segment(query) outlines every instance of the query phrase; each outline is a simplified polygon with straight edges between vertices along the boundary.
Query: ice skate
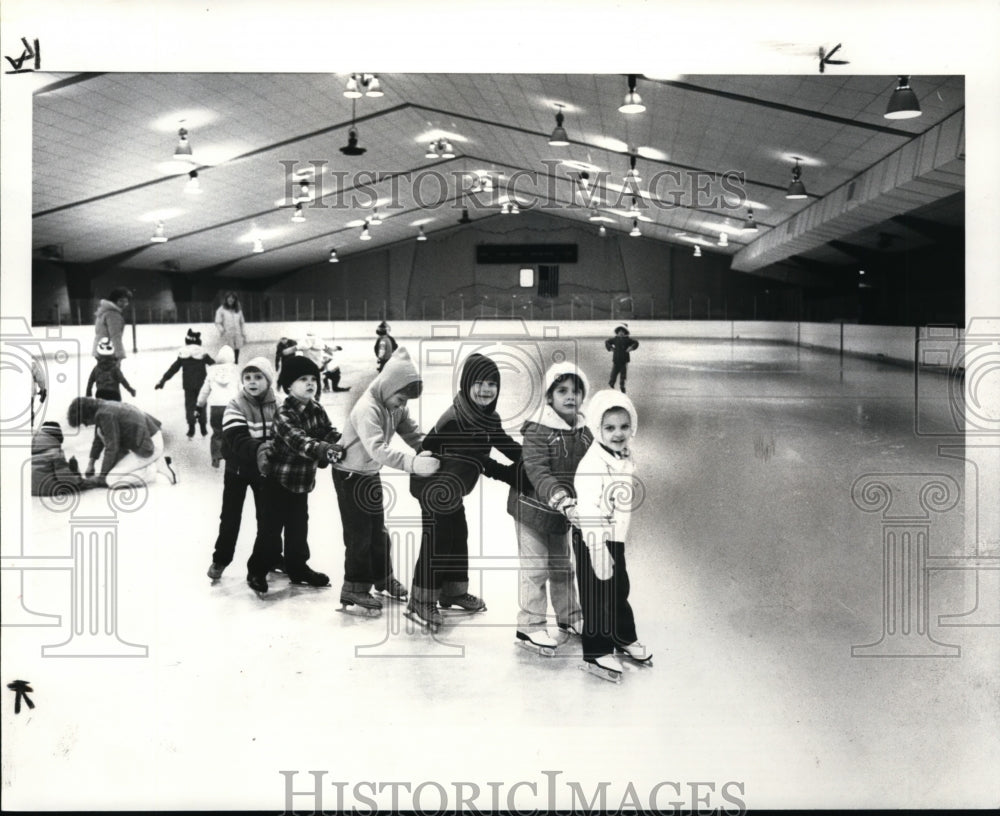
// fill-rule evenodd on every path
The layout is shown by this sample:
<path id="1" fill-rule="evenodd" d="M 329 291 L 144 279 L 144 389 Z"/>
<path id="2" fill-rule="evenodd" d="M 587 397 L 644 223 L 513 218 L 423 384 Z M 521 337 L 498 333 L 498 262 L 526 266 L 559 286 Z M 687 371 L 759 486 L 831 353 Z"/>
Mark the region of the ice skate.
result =
<path id="1" fill-rule="evenodd" d="M 268 591 L 268 584 L 265 576 L 248 574 L 247 579 L 247 583 L 259 597 L 263 597 Z"/>
<path id="2" fill-rule="evenodd" d="M 177 477 L 175 472 L 171 466 L 172 464 L 172 459 L 169 455 L 162 458 L 163 467 L 167 470 L 165 474 L 170 480 L 171 484 L 177 485 Z"/>
<path id="3" fill-rule="evenodd" d="M 445 596 L 443 593 L 439 598 L 439 603 L 442 609 L 449 609 L 452 607 L 459 607 L 459 613 L 473 614 L 479 612 L 485 612 L 487 608 L 483 600 L 476 596 L 466 592 L 460 595 L 452 596 Z"/>
<path id="4" fill-rule="evenodd" d="M 328 587 L 330 584 L 329 578 L 326 574 L 312 570 L 309 566 L 305 566 L 294 574 L 289 574 L 290 583 L 297 585 L 306 585 L 317 588 Z"/>
<path id="5" fill-rule="evenodd" d="M 408 591 L 395 577 L 390 577 L 388 581 L 375 583 L 374 588 L 377 593 L 384 595 L 393 599 L 402 601 L 407 599 Z"/>
<path id="6" fill-rule="evenodd" d="M 414 594 L 407 604 L 404 615 L 418 625 L 436 633 L 444 622 L 441 614 L 438 610 L 435 601 L 428 599 L 418 599 L 418 590 L 415 589 Z"/>
<path id="7" fill-rule="evenodd" d="M 207 572 L 208 577 L 214 582 L 220 579 L 227 565 L 224 565 L 213 562 Z"/>
<path id="8" fill-rule="evenodd" d="M 609 682 L 618 683 L 621 681 L 623 668 L 620 662 L 612 655 L 604 655 L 597 658 L 584 658 L 584 663 L 579 667 L 583 670 Z"/>
<path id="9" fill-rule="evenodd" d="M 631 644 L 617 646 L 616 650 L 638 664 L 652 666 L 652 651 L 641 642 L 637 641 Z"/>
<path id="10" fill-rule="evenodd" d="M 580 637 L 583 633 L 581 621 L 578 620 L 570 623 L 559 623 L 558 627 L 564 634 Z"/>
<path id="11" fill-rule="evenodd" d="M 536 631 L 528 634 L 518 630 L 516 633 L 516 643 L 526 649 L 546 657 L 553 657 L 558 643 L 544 631 Z"/>
<path id="12" fill-rule="evenodd" d="M 380 616 L 382 611 L 382 604 L 378 599 L 373 597 L 367 592 L 362 592 L 342 590 L 340 597 L 341 606 L 338 611 L 353 615 L 362 617 L 375 618 Z"/>

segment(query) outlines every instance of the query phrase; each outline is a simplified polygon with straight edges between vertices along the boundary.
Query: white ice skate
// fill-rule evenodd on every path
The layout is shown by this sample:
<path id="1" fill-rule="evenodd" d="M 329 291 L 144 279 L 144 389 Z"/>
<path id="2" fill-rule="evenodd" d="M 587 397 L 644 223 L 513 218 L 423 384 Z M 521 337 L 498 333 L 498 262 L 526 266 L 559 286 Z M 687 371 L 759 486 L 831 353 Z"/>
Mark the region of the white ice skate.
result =
<path id="1" fill-rule="evenodd" d="M 522 647 L 546 657 L 553 657 L 558 643 L 544 631 L 536 631 L 528 634 L 518 630 L 516 633 L 516 643 Z"/>
<path id="2" fill-rule="evenodd" d="M 583 670 L 609 682 L 618 683 L 621 681 L 623 669 L 622 664 L 612 655 L 603 655 L 595 659 L 584 658 L 584 663 L 579 667 Z"/>
<path id="3" fill-rule="evenodd" d="M 618 651 L 637 663 L 652 667 L 652 653 L 650 649 L 639 641 L 633 643 L 616 647 Z"/>

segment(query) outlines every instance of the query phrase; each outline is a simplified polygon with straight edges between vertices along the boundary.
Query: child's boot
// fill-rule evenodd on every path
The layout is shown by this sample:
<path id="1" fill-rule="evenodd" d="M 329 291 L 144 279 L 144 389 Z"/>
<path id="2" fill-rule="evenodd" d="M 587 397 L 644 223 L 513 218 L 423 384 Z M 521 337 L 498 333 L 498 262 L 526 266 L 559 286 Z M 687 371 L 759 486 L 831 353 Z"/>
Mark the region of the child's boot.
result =
<path id="1" fill-rule="evenodd" d="M 473 612 L 486 611 L 486 606 L 482 599 L 468 592 L 468 581 L 446 581 L 442 586 L 438 601 L 443 609 L 457 606 L 466 611 Z"/>

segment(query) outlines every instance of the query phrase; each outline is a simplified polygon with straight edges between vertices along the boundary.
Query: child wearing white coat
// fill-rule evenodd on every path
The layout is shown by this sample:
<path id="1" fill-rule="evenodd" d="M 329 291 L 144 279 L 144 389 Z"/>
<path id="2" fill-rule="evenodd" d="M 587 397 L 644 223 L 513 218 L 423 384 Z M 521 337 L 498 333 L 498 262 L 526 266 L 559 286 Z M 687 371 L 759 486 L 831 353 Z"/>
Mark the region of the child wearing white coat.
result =
<path id="1" fill-rule="evenodd" d="M 208 410 L 208 419 L 212 432 L 210 447 L 212 467 L 218 468 L 223 457 L 223 417 L 226 407 L 240 392 L 239 374 L 235 360 L 234 350 L 229 345 L 222 345 L 216 356 L 216 362 L 206 370 L 206 377 L 197 397 L 196 404 L 203 417 Z"/>
<path id="2" fill-rule="evenodd" d="M 636 499 L 635 468 L 630 444 L 637 428 L 637 413 L 633 403 L 625 394 L 608 389 L 595 393 L 589 405 L 588 417 L 594 440 L 578 466 L 574 480 L 578 518 L 572 530 L 578 588 L 584 616 L 582 640 L 584 662 L 602 670 L 606 679 L 617 680 L 623 668 L 615 656 L 616 651 L 638 662 L 648 661 L 653 655 L 638 641 L 633 611 L 628 601 L 630 586 L 625 554 L 631 514 Z"/>

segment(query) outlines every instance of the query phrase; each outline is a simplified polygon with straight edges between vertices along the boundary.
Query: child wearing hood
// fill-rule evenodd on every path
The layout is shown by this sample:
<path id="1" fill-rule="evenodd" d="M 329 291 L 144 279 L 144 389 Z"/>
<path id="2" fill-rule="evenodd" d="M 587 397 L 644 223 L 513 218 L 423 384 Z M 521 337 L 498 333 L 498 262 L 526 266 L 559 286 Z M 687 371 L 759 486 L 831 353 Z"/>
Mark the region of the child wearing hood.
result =
<path id="1" fill-rule="evenodd" d="M 85 393 L 87 397 L 93 396 L 100 399 L 122 402 L 120 386 L 124 386 L 135 398 L 136 391 L 127 380 L 121 370 L 119 361 L 114 355 L 113 344 L 109 338 L 101 338 L 96 347 L 97 361 L 89 377 Z"/>
<path id="2" fill-rule="evenodd" d="M 281 557 L 281 541 L 276 542 L 277 555 L 273 554 L 274 542 L 265 542 L 260 538 L 267 527 L 262 520 L 264 502 L 261 494 L 263 477 L 258 469 L 258 456 L 262 446 L 273 439 L 274 425 L 277 403 L 272 387 L 275 376 L 269 361 L 263 357 L 255 357 L 239 370 L 239 390 L 224 408 L 221 422 L 223 442 L 221 454 L 225 460 L 224 483 L 219 530 L 208 575 L 214 581 L 219 579 L 227 566 L 232 562 L 240 530 L 247 488 L 253 492 L 257 524 L 257 535 L 253 550 L 262 554 L 272 552 L 267 568 L 274 566 Z"/>
<path id="3" fill-rule="evenodd" d="M 546 631 L 547 608 L 550 597 L 560 630 L 572 634 L 580 634 L 582 613 L 576 596 L 568 538 L 569 522 L 576 519 L 573 479 L 577 467 L 594 438 L 579 409 L 588 391 L 588 379 L 573 363 L 565 361 L 549 367 L 544 379 L 546 403 L 535 420 L 526 421 L 522 427 L 523 445 L 522 459 L 523 475 L 509 493 L 507 511 L 514 517 L 520 558 L 520 606 L 517 618 L 517 640 L 526 647 L 551 655 L 558 643 Z"/>
<path id="4" fill-rule="evenodd" d="M 637 638 L 634 616 L 628 601 L 630 584 L 626 566 L 625 552 L 631 512 L 637 496 L 631 445 L 637 426 L 637 412 L 630 398 L 613 390 L 603 390 L 595 394 L 588 406 L 589 422 L 594 440 L 577 469 L 574 482 L 577 498 L 578 523 L 574 525 L 572 533 L 579 592 L 584 615 L 582 639 L 584 661 L 610 673 L 610 680 L 619 678 L 623 668 L 614 655 L 616 650 L 639 662 L 648 661 L 653 655 Z"/>
<path id="5" fill-rule="evenodd" d="M 410 492 L 420 503 L 423 527 L 420 552 L 415 565 L 411 595 L 407 611 L 432 627 L 440 626 L 442 620 L 436 602 L 444 609 L 455 605 L 472 612 L 485 610 L 484 601 L 468 592 L 468 532 L 463 497 L 471 493 L 482 474 L 514 485 L 516 465 L 521 459 L 521 446 L 504 431 L 496 407 L 500 392 L 500 373 L 495 363 L 483 355 L 474 352 L 466 359 L 461 371 L 459 389 L 452 403 L 423 439 L 422 448 L 432 453 L 442 463 L 437 473 L 428 477 L 411 475 Z M 489 455 L 494 448 L 515 464 L 503 465 Z"/>
<path id="6" fill-rule="evenodd" d="M 68 463 L 62 448 L 64 437 L 60 424 L 53 421 L 44 421 L 32 438 L 31 457 L 31 496 L 59 496 L 97 486 L 92 481 L 82 478 L 74 456 Z"/>
<path id="7" fill-rule="evenodd" d="M 422 434 L 406 408 L 407 400 L 418 398 L 422 391 L 422 381 L 406 349 L 400 347 L 386 362 L 384 367 L 352 409 L 340 443 L 343 449 L 343 459 L 334 463 L 332 473 L 341 516 L 346 554 L 341 603 L 346 606 L 357 605 L 366 610 L 380 610 L 383 602 L 369 593 L 374 584 L 376 591 L 401 599 L 406 597 L 407 591 L 394 576 L 388 533 L 385 527 L 380 472 L 382 465 L 427 477 L 438 471 L 439 463 L 428 451 L 421 451 Z M 412 454 L 390 448 L 389 444 L 396 433 L 417 453 Z"/>
<path id="8" fill-rule="evenodd" d="M 185 340 L 185 346 L 180 349 L 177 357 L 155 386 L 155 390 L 161 390 L 166 382 L 182 369 L 182 383 L 185 399 L 185 414 L 188 427 L 187 436 L 190 440 L 194 436 L 195 420 L 197 419 L 203 437 L 207 435 L 207 425 L 205 415 L 197 410 L 197 399 L 206 377 L 207 368 L 216 362 L 201 347 L 201 334 L 189 328 Z"/>
<path id="9" fill-rule="evenodd" d="M 196 402 L 200 416 L 204 417 L 207 411 L 209 423 L 212 429 L 210 445 L 212 467 L 218 468 L 223 455 L 223 429 L 222 424 L 224 412 L 228 403 L 238 395 L 240 385 L 234 351 L 229 345 L 223 345 L 218 352 L 216 363 L 207 369 L 205 380 L 198 394 Z"/>
<path id="10" fill-rule="evenodd" d="M 248 566 L 247 584 L 259 594 L 268 592 L 267 573 L 281 557 L 280 542 L 284 533 L 284 570 L 292 583 L 320 587 L 329 586 L 328 575 L 313 570 L 307 563 L 310 557 L 308 542 L 308 494 L 314 489 L 317 467 L 324 467 L 339 458 L 340 450 L 336 445 L 341 436 L 331 424 L 326 412 L 318 401 L 320 377 L 318 367 L 306 357 L 292 357 L 283 363 L 277 383 L 288 395 L 275 414 L 273 447 L 262 472 L 265 477 L 259 492 L 263 509 L 259 516 L 259 533 Z M 263 461 L 258 448 L 258 466 Z"/>

